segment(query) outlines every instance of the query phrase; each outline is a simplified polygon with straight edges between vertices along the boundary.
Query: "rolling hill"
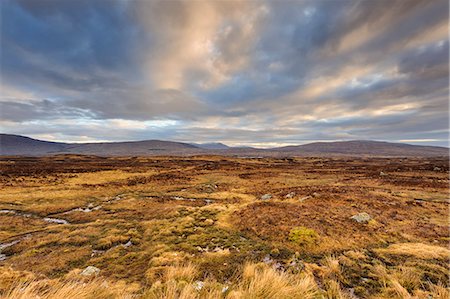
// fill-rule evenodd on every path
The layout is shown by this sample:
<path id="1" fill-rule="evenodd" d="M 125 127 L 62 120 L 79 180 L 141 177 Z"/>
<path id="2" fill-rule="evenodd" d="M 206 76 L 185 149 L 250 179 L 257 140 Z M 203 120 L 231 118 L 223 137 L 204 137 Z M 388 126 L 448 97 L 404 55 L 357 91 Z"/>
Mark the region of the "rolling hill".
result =
<path id="1" fill-rule="evenodd" d="M 23 136 L 6 134 L 0 134 L 0 155 L 7 156 L 37 156 L 61 154 L 84 154 L 104 156 L 171 155 L 191 155 L 210 154 L 240 156 L 276 156 L 280 157 L 297 156 L 387 156 L 400 157 L 423 156 L 448 156 L 450 150 L 444 147 L 412 145 L 408 144 L 358 140 L 334 142 L 320 142 L 294 146 L 290 146 L 266 149 L 248 148 L 238 148 L 228 147 L 219 143 L 205 145 L 156 140 L 95 143 L 67 143 L 43 141 Z"/>

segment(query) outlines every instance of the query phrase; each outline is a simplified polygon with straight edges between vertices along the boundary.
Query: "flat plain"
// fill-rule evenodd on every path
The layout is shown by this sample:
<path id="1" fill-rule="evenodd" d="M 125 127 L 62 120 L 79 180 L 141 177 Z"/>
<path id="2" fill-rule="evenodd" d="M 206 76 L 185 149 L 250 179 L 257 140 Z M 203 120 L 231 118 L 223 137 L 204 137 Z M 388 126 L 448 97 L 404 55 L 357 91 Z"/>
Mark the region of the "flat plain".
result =
<path id="1" fill-rule="evenodd" d="M 76 294 L 81 298 L 411 298 L 448 298 L 449 277 L 448 158 L 247 158 L 212 156 L 180 157 L 104 157 L 73 155 L 61 155 L 50 157 L 31 158 L 5 157 L 0 158 L 0 298 L 27 298 L 27 294 L 39 295 L 43 298 L 56 298 Z M 87 267 L 93 271 L 93 276 L 86 272 Z"/>

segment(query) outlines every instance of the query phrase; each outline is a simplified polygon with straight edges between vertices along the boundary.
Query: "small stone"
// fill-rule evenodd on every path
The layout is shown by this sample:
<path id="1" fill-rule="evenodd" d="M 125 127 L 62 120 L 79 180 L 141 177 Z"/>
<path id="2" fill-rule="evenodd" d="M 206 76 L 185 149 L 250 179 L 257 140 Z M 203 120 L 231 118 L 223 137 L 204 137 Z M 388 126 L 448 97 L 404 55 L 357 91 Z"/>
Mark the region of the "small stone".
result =
<path id="1" fill-rule="evenodd" d="M 195 290 L 200 291 L 204 286 L 204 282 L 202 281 L 195 281 L 193 286 Z"/>
<path id="2" fill-rule="evenodd" d="M 295 192 L 291 192 L 285 195 L 286 200 L 287 199 L 290 199 L 294 197 L 295 196 Z"/>
<path id="3" fill-rule="evenodd" d="M 127 243 L 121 245 L 126 248 L 132 246 L 133 244 L 130 239 Z"/>
<path id="4" fill-rule="evenodd" d="M 381 171 L 380 174 L 380 176 L 388 176 L 388 174 Z"/>
<path id="5" fill-rule="evenodd" d="M 272 195 L 270 194 L 265 194 L 261 196 L 261 200 L 268 200 L 272 198 Z"/>
<path id="6" fill-rule="evenodd" d="M 434 167 L 433 170 L 436 171 L 440 171 L 443 170 L 439 167 Z"/>
<path id="7" fill-rule="evenodd" d="M 87 276 L 98 275 L 100 273 L 100 269 L 96 267 L 92 266 L 87 266 L 80 274 L 80 275 Z"/>
<path id="8" fill-rule="evenodd" d="M 359 223 L 367 223 L 373 218 L 370 215 L 364 212 L 360 213 L 359 213 L 349 218 Z"/>

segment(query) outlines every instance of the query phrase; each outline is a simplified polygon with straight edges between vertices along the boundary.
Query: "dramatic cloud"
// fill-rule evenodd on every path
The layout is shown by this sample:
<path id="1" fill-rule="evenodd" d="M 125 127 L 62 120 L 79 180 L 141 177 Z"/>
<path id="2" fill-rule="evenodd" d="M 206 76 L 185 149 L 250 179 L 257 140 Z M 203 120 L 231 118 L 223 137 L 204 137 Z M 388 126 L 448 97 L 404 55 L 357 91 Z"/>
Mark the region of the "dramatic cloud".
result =
<path id="1" fill-rule="evenodd" d="M 312 1 L 207 1 L 19 0 L 4 0 L 2 4 L 0 125 L 3 132 L 62 141 L 161 139 L 198 142 L 222 141 L 231 145 L 269 146 L 301 143 L 318 140 L 372 139 L 447 146 L 449 77 L 448 0 Z"/>

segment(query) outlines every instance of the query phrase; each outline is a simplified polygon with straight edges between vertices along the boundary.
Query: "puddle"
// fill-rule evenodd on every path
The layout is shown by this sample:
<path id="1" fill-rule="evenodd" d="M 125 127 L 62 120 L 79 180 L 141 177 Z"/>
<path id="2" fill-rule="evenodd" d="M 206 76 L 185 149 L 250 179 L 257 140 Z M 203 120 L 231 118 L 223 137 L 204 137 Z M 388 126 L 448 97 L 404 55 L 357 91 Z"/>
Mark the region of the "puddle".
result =
<path id="1" fill-rule="evenodd" d="M 17 244 L 23 240 L 30 237 L 30 234 L 28 234 L 16 240 L 6 243 L 0 243 L 0 261 L 3 261 L 7 259 L 8 257 L 7 255 L 2 253 L 3 250 L 10 247 L 15 245 L 16 244 Z"/>
<path id="2" fill-rule="evenodd" d="M 0 261 L 3 261 L 7 259 L 7 256 L 1 252 L 3 251 L 3 250 L 16 244 L 20 242 L 22 240 L 20 239 L 18 240 L 17 240 L 7 243 L 0 244 Z"/>
<path id="3" fill-rule="evenodd" d="M 55 218 L 51 218 L 45 217 L 47 218 L 43 218 L 43 220 L 50 223 L 63 224 L 69 224 L 69 222 L 67 220 Z"/>
<path id="4" fill-rule="evenodd" d="M 43 218 L 39 217 L 39 216 L 14 210 L 2 209 L 1 211 L 0 209 L 0 214 L 9 214 L 24 217 L 29 218 L 33 218 L 40 219 L 46 222 L 52 223 L 63 224 L 69 224 L 69 222 L 67 220 L 55 218 L 51 218 L 47 217 Z"/>

